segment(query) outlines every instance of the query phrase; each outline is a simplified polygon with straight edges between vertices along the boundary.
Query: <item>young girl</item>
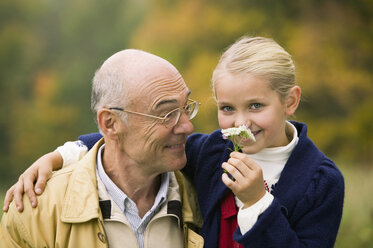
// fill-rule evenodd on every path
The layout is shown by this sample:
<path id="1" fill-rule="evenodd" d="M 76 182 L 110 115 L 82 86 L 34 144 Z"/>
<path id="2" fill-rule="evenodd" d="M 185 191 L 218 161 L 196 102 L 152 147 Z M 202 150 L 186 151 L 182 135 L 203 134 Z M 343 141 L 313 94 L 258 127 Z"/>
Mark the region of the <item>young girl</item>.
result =
<path id="1" fill-rule="evenodd" d="M 287 121 L 288 117 L 294 114 L 300 101 L 301 90 L 295 83 L 295 68 L 290 55 L 273 40 L 260 37 L 243 37 L 225 51 L 213 73 L 212 84 L 218 107 L 219 126 L 223 129 L 245 125 L 251 130 L 255 137 L 255 142 L 245 139 L 239 140 L 242 147 L 241 152 L 232 152 L 233 146 L 232 142 L 222 138 L 221 130 L 217 130 L 210 134 L 194 134 L 189 137 L 186 146 L 187 164 L 183 171 L 193 181 L 197 191 L 199 204 L 203 216 L 204 222 L 201 232 L 205 240 L 205 247 L 333 247 L 337 234 L 342 214 L 344 191 L 344 179 L 336 165 L 319 150 L 307 136 L 307 128 L 305 124 Z M 80 136 L 80 142 L 67 144 L 58 149 L 65 164 L 76 160 L 101 137 L 99 133 Z"/>
<path id="2" fill-rule="evenodd" d="M 307 136 L 307 128 L 305 124 L 286 121 L 288 117 L 294 114 L 300 100 L 301 90 L 295 83 L 295 68 L 290 55 L 280 46 L 272 40 L 259 37 L 255 38 L 243 37 L 230 47 L 222 56 L 213 74 L 212 81 L 214 93 L 217 101 L 219 125 L 222 129 L 247 125 L 255 136 L 256 142 L 242 140 L 242 153 L 230 152 L 232 143 L 222 138 L 219 129 L 211 134 L 193 134 L 187 140 L 187 165 L 183 171 L 192 178 L 197 191 L 200 206 L 204 220 L 203 235 L 210 247 L 236 247 L 235 242 L 247 247 L 333 247 L 342 215 L 344 192 L 344 181 L 340 172 L 331 160 L 318 149 Z M 223 169 L 229 172 L 235 180 L 229 178 Z M 236 216 L 239 226 L 236 230 Z"/>

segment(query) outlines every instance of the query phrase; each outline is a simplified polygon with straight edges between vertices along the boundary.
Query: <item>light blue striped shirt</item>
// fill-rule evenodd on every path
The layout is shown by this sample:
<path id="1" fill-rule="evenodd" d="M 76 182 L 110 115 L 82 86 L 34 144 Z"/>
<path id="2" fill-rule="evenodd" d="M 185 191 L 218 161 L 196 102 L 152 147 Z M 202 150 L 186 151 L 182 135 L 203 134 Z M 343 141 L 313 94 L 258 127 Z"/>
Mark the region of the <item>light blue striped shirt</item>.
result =
<path id="1" fill-rule="evenodd" d="M 136 237 L 140 248 L 144 248 L 144 235 L 147 225 L 152 218 L 160 209 L 163 203 L 166 201 L 169 184 L 169 174 L 168 172 L 161 175 L 161 185 L 156 197 L 153 205 L 151 209 L 141 218 L 140 218 L 138 214 L 138 210 L 136 205 L 125 193 L 118 188 L 108 176 L 104 170 L 101 159 L 103 150 L 106 145 L 102 145 L 99 149 L 97 156 L 97 166 L 98 174 L 106 189 L 108 193 L 113 200 L 118 206 L 124 214 L 129 222 Z"/>

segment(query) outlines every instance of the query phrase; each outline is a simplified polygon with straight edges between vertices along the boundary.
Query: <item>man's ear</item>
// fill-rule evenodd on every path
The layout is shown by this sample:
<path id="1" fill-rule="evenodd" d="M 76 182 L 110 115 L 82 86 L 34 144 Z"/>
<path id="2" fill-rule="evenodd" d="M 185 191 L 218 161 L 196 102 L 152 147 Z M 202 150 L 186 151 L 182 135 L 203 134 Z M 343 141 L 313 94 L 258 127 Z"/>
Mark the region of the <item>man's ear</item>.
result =
<path id="1" fill-rule="evenodd" d="M 101 131 L 104 135 L 111 139 L 116 140 L 118 136 L 118 132 L 119 134 L 124 125 L 123 125 L 122 121 L 119 116 L 115 114 L 112 110 L 104 109 L 102 109 L 97 112 L 97 121 Z"/>
<path id="2" fill-rule="evenodd" d="M 286 108 L 285 112 L 287 116 L 290 116 L 294 114 L 299 104 L 301 96 L 301 89 L 300 87 L 296 85 L 297 86 L 293 86 L 290 91 L 289 94 L 286 98 L 285 102 L 286 106 Z"/>

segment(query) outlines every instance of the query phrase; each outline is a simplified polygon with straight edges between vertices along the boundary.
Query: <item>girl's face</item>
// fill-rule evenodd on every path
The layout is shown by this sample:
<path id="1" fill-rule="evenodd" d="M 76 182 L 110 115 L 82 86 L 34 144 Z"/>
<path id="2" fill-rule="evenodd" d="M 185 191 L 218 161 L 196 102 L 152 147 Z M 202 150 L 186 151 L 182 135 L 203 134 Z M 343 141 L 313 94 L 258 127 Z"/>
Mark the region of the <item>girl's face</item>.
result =
<path id="1" fill-rule="evenodd" d="M 245 74 L 241 74 L 233 75 L 229 73 L 225 73 L 215 84 L 215 91 L 218 107 L 218 119 L 220 128 L 224 129 L 233 127 L 237 127 L 241 125 L 247 125 L 255 136 L 256 142 L 242 140 L 241 143 L 243 152 L 249 154 L 257 153 L 264 148 L 283 146 L 289 143 L 285 130 L 286 124 L 285 120 L 288 114 L 292 114 L 295 110 L 291 113 L 286 105 L 286 101 L 281 99 L 277 92 L 270 88 L 269 82 L 262 77 Z"/>

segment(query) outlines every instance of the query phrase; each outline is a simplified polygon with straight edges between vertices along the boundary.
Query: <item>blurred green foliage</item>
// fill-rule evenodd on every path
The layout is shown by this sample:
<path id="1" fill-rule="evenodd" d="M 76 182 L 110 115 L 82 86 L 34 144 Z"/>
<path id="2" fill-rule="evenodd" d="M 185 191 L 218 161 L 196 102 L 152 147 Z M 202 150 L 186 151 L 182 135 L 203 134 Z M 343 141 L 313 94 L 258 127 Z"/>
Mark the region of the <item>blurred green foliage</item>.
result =
<path id="1" fill-rule="evenodd" d="M 218 127 L 216 117 L 216 109 L 210 87 L 211 74 L 223 50 L 242 35 L 264 36 L 273 38 L 286 48 L 293 56 L 297 69 L 297 81 L 303 90 L 303 99 L 295 118 L 308 124 L 311 138 L 328 156 L 371 166 L 373 158 L 373 75 L 373 2 L 368 0 L 284 1 L 256 0 L 237 0 L 231 1 L 213 0 L 115 0 L 108 2 L 96 0 L 62 1 L 31 0 L 26 2 L 17 0 L 1 0 L 0 6 L 0 178 L 4 185 L 15 180 L 18 174 L 36 158 L 68 140 L 76 139 L 77 135 L 96 130 L 90 110 L 90 83 L 94 72 L 108 56 L 122 49 L 129 48 L 143 49 L 165 58 L 178 68 L 193 92 L 192 97 L 202 102 L 201 110 L 194 122 L 196 132 L 209 132 Z"/>
<path id="2" fill-rule="evenodd" d="M 53 149 L 67 140 L 75 140 L 78 134 L 84 132 L 91 132 L 96 130 L 90 110 L 90 83 L 94 72 L 107 57 L 121 49 L 128 47 L 133 33 L 141 23 L 144 17 L 146 9 L 143 2 L 118 0 L 106 1 L 71 0 L 59 1 L 35 0 L 27 1 L 1 0 L 0 5 L 0 147 L 0 179 L 2 183 L 8 185 L 15 180 L 22 170 L 39 156 Z"/>
<path id="3" fill-rule="evenodd" d="M 200 113 L 194 121 L 196 132 L 209 132 L 217 128 L 216 109 L 210 87 L 211 74 L 223 50 L 243 35 L 272 37 L 293 55 L 297 71 L 297 81 L 303 91 L 303 99 L 294 119 L 308 123 L 310 137 L 328 156 L 356 168 L 360 167 L 364 170 L 373 167 L 373 50 L 373 2 L 369 0 L 300 0 L 296 1 L 244 0 L 113 0 L 109 1 L 93 0 L 32 0 L 28 1 L 12 0 L 0 0 L 0 186 L 7 187 L 17 179 L 18 175 L 38 157 L 66 141 L 76 139 L 79 134 L 97 131 L 90 109 L 90 83 L 95 70 L 113 53 L 126 48 L 136 48 L 145 50 L 167 59 L 179 69 L 192 92 L 192 98 L 202 102 Z M 372 227 L 359 234 L 367 248 L 371 243 Z M 353 221 L 352 210 L 343 218 Z M 372 204 L 368 205 L 368 211 L 372 211 Z M 348 234 L 350 229 L 346 228 L 343 234 Z M 338 246 L 342 247 L 343 241 L 339 241 Z M 354 222 L 345 222 L 352 226 Z"/>
<path id="4" fill-rule="evenodd" d="M 207 0 L 115 0 L 108 2 L 96 0 L 62 1 L 31 0 L 26 2 L 17 0 L 1 0 L 0 6 L 0 177 L 2 182 L 12 179 L 36 158 L 67 140 L 75 139 L 78 134 L 96 130 L 89 108 L 90 100 L 90 82 L 94 72 L 106 58 L 115 52 L 127 48 L 139 48 L 156 54 L 167 59 L 179 69 L 193 93 L 192 97 L 202 102 L 201 112 L 194 121 L 196 131 L 209 132 L 217 127 L 215 104 L 210 89 L 210 77 L 222 51 L 243 34 L 272 37 L 282 45 L 293 55 L 297 68 L 297 81 L 303 90 L 303 100 L 295 119 L 308 123 L 310 135 L 318 146 L 329 156 L 370 165 L 373 158 L 373 97 L 373 2 L 368 0 L 286 1 L 252 0 L 217 1 Z"/>

